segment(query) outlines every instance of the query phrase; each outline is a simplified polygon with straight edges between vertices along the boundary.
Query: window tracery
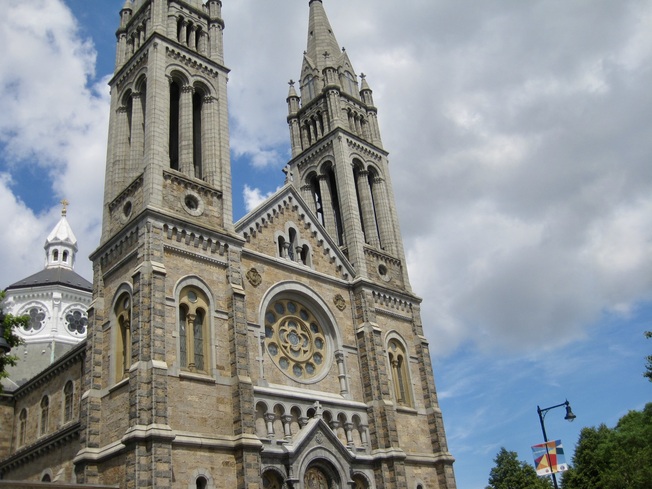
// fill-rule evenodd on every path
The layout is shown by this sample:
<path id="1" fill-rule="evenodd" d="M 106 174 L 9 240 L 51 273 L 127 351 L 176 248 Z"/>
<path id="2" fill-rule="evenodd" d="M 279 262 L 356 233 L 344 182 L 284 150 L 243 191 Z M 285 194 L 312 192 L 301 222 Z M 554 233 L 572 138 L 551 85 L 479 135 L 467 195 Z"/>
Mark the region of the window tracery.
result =
<path id="1" fill-rule="evenodd" d="M 115 378 L 116 382 L 128 377 L 129 369 L 131 365 L 131 296 L 126 293 L 121 295 L 116 304 L 115 309 L 116 324 L 115 326 L 116 330 L 115 367 Z"/>
<path id="2" fill-rule="evenodd" d="M 86 312 L 80 309 L 73 309 L 66 313 L 65 318 L 67 330 L 72 334 L 76 336 L 82 336 L 86 335 L 88 323 L 88 318 Z"/>
<path id="3" fill-rule="evenodd" d="M 22 326 L 22 330 L 26 333 L 36 333 L 42 330 L 45 325 L 46 317 L 46 313 L 45 308 L 39 305 L 35 305 L 28 308 L 25 314 L 29 317 L 28 322 Z"/>
<path id="4" fill-rule="evenodd" d="M 207 298 L 198 288 L 188 287 L 182 290 L 179 301 L 179 332 L 180 362 L 181 368 L 194 372 L 207 372 L 208 342 L 208 321 L 207 314 L 209 310 Z"/>
<path id="5" fill-rule="evenodd" d="M 406 353 L 405 348 L 401 342 L 396 338 L 392 338 L 388 343 L 388 353 L 395 398 L 398 404 L 408 406 L 412 406 L 412 402 L 409 387 L 410 384 L 408 359 Z"/>
<path id="6" fill-rule="evenodd" d="M 319 377 L 329 365 L 330 353 L 330 347 L 323 327 L 312 311 L 306 306 L 295 300 L 279 299 L 269 304 L 265 314 L 265 347 L 270 357 L 275 364 L 284 374 L 293 379 L 302 382 L 310 381 Z"/>

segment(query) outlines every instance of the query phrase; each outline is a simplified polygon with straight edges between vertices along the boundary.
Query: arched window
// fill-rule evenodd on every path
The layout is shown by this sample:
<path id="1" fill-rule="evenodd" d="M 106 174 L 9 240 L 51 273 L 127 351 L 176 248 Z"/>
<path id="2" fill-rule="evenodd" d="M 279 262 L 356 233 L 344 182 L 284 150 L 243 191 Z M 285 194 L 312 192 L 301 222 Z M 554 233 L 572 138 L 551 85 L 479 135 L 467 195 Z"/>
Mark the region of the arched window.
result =
<path id="1" fill-rule="evenodd" d="M 170 167 L 175 170 L 179 170 L 179 159 L 180 111 L 181 87 L 177 81 L 172 81 L 170 85 L 170 103 L 169 126 L 169 145 Z"/>
<path id="2" fill-rule="evenodd" d="M 354 485 L 354 489 L 368 489 L 369 487 L 368 483 L 364 476 L 360 475 L 357 475 L 353 477 Z"/>
<path id="3" fill-rule="evenodd" d="M 208 480 L 203 476 L 199 476 L 196 480 L 196 488 L 199 489 L 206 489 L 208 486 Z"/>
<path id="4" fill-rule="evenodd" d="M 26 441 L 27 421 L 27 409 L 22 409 L 19 416 L 19 421 L 18 442 L 18 446 L 24 446 Z"/>
<path id="5" fill-rule="evenodd" d="M 399 405 L 411 406 L 412 404 L 409 386 L 409 371 L 408 358 L 406 354 L 405 348 L 401 342 L 394 338 L 389 341 L 388 346 L 388 353 L 393 383 L 395 399 Z"/>
<path id="6" fill-rule="evenodd" d="M 116 319 L 115 330 L 115 381 L 118 382 L 127 377 L 131 363 L 131 296 L 126 293 L 121 295 L 116 304 L 114 310 Z"/>
<path id="7" fill-rule="evenodd" d="M 54 250 L 53 253 L 53 261 L 56 262 L 59 260 L 59 252 L 58 250 Z"/>
<path id="8" fill-rule="evenodd" d="M 262 486 L 265 489 L 283 489 L 283 482 L 279 474 L 272 470 L 268 470 L 263 473 L 262 480 L 263 483 Z"/>
<path id="9" fill-rule="evenodd" d="M 49 400 L 48 396 L 44 396 L 41 401 L 40 406 L 41 411 L 40 422 L 40 435 L 43 436 L 48 432 L 49 428 Z"/>
<path id="10" fill-rule="evenodd" d="M 73 401 L 74 387 L 72 381 L 68 381 L 64 387 L 64 404 L 63 409 L 64 419 L 64 423 L 70 422 L 73 418 Z"/>
<path id="11" fill-rule="evenodd" d="M 203 177 L 202 152 L 202 117 L 204 94 L 202 90 L 196 90 L 193 95 L 192 101 L 193 103 L 193 156 L 194 176 L 200 179 Z"/>
<path id="12" fill-rule="evenodd" d="M 181 291 L 179 303 L 179 325 L 180 359 L 181 368 L 194 372 L 208 372 L 207 366 L 208 350 L 208 301 L 205 295 L 198 289 L 194 287 L 186 287 Z"/>
<path id="13" fill-rule="evenodd" d="M 51 478 L 49 474 L 46 474 L 42 476 L 41 482 L 47 482 L 47 483 L 51 482 Z"/>

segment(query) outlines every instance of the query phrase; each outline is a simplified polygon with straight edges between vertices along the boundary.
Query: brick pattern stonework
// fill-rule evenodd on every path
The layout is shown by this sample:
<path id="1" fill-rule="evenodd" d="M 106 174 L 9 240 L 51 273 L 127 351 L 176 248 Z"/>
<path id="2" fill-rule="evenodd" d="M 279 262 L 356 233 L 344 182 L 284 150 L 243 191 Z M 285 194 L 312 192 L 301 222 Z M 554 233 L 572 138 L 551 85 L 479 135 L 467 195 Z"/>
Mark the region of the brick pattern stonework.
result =
<path id="1" fill-rule="evenodd" d="M 119 16 L 117 68 L 113 79 L 102 240 L 93 256 L 93 301 L 89 308 L 89 336 L 67 361 L 55 364 L 46 381 L 34 379 L 21 390 L 0 398 L 0 422 L 12 430 L 0 432 L 0 478 L 39 482 L 46 473 L 61 483 L 140 489 L 263 488 L 263 480 L 280 482 L 284 489 L 305 489 L 307 476 L 328 481 L 329 488 L 406 489 L 455 489 L 455 481 L 420 313 L 420 300 L 411 291 L 389 172 L 388 156 L 382 146 L 371 89 L 363 78 L 360 88 L 348 55 L 340 50 L 320 0 L 310 0 L 310 36 L 298 93 L 292 85 L 288 99 L 293 158 L 286 168 L 286 185 L 236 224 L 232 221 L 226 78 L 229 70 L 223 65 L 221 0 L 128 0 Z M 53 420 L 51 434 L 38 436 L 38 406 L 46 392 L 56 406 L 67 378 L 75 383 L 75 418 L 65 426 Z M 25 446 L 17 446 L 21 409 L 30 413 Z M 284 329 L 271 330 L 276 323 L 273 307 L 282 307 Z M 313 376 L 302 376 L 307 360 L 320 363 Z M 401 345 L 401 361 L 389 355 L 390 341 Z M 188 359 L 190 349 L 201 354 L 201 369 Z M 337 48 L 330 58 L 312 56 Z M 187 309 L 200 295 L 202 307 Z M 138 125 L 128 128 L 129 112 Z"/>

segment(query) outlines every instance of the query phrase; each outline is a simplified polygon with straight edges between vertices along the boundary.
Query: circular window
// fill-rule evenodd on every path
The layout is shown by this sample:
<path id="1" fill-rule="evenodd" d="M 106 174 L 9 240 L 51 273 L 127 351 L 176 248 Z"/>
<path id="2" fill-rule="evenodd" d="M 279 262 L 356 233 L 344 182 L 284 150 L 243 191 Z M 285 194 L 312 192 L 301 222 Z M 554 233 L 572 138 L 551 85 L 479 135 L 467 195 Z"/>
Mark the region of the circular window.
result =
<path id="1" fill-rule="evenodd" d="M 199 195 L 191 191 L 187 191 L 184 195 L 182 201 L 183 206 L 185 211 L 189 214 L 193 216 L 199 216 L 203 214 L 204 210 L 204 205 L 203 201 Z"/>
<path id="2" fill-rule="evenodd" d="M 26 314 L 29 318 L 28 323 L 22 326 L 23 331 L 27 333 L 35 333 L 39 331 L 44 328 L 46 316 L 44 309 L 40 307 L 33 307 L 28 310 Z"/>
<path id="3" fill-rule="evenodd" d="M 72 334 L 76 336 L 82 336 L 86 334 L 88 323 L 88 319 L 86 313 L 80 310 L 73 310 L 68 312 L 65 317 L 67 325 L 67 330 Z"/>
<path id="4" fill-rule="evenodd" d="M 289 377 L 300 382 L 309 382 L 317 380 L 326 371 L 329 358 L 329 344 L 322 325 L 309 308 L 295 300 L 281 299 L 269 304 L 265 314 L 265 344 L 268 354 L 280 370 Z"/>

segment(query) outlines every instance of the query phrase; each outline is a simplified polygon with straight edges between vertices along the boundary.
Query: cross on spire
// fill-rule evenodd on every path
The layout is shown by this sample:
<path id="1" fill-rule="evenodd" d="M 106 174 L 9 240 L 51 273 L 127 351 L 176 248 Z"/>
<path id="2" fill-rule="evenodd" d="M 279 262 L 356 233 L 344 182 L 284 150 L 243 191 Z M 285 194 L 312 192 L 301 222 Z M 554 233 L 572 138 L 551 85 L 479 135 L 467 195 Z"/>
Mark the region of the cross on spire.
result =
<path id="1" fill-rule="evenodd" d="M 64 198 L 64 199 L 60 201 L 60 203 L 62 206 L 62 208 L 61 213 L 62 217 L 66 217 L 67 213 L 67 206 L 69 205 L 69 201 L 68 200 Z"/>

